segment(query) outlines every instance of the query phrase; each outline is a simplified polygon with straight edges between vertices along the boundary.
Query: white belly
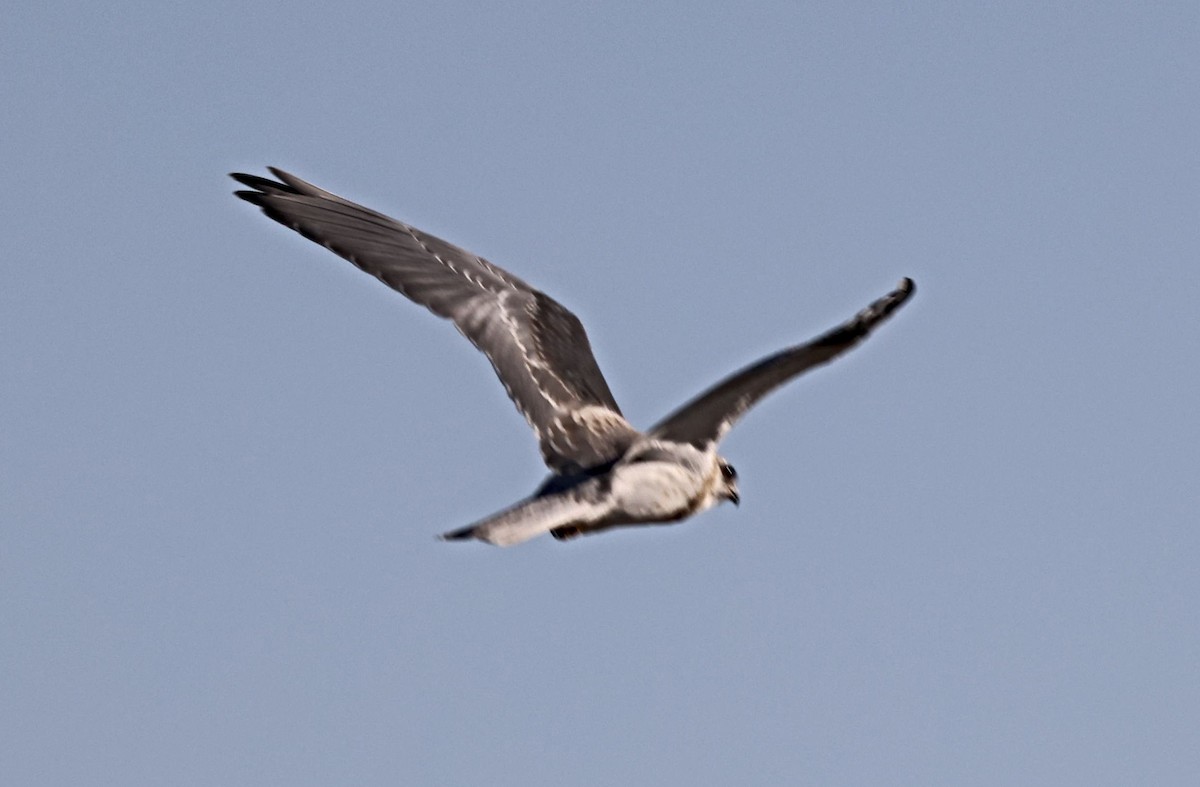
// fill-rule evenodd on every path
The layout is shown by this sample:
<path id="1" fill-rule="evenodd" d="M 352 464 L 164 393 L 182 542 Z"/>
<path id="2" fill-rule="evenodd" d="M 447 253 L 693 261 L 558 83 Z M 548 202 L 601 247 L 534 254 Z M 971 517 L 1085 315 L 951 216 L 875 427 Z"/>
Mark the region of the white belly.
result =
<path id="1" fill-rule="evenodd" d="M 705 477 L 677 463 L 653 461 L 619 466 L 614 471 L 611 490 L 615 507 L 629 515 L 631 521 L 662 521 L 676 519 L 709 507 L 716 501 L 706 490 Z"/>

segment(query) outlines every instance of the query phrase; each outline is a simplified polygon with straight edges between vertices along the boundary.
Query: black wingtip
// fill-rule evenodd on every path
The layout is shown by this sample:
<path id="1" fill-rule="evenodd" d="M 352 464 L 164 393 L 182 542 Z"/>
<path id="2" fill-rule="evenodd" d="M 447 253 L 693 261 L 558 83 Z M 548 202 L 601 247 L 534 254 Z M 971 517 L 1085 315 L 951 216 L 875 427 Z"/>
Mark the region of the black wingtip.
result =
<path id="1" fill-rule="evenodd" d="M 262 207 L 265 194 L 259 191 L 239 190 L 234 192 L 234 196 L 257 206 Z"/>
<path id="2" fill-rule="evenodd" d="M 885 299 L 893 300 L 898 305 L 909 299 L 915 293 L 915 283 L 913 279 L 909 277 L 904 277 L 899 281 L 894 290 L 885 297 Z"/>
<path id="3" fill-rule="evenodd" d="M 904 277 L 893 291 L 869 306 L 863 315 L 868 317 L 868 321 L 872 323 L 877 322 L 889 316 L 893 312 L 908 301 L 915 292 L 915 282 L 910 277 Z"/>
<path id="4" fill-rule="evenodd" d="M 260 189 L 265 185 L 271 185 L 273 182 L 259 176 L 238 172 L 230 172 L 229 177 L 244 185 L 254 189 Z"/>
<path id="5" fill-rule="evenodd" d="M 229 176 L 239 183 L 252 189 L 254 191 L 235 191 L 236 195 L 243 199 L 260 205 L 259 197 L 274 195 L 296 195 L 300 193 L 296 187 L 288 181 L 287 174 L 272 167 L 267 168 L 278 177 L 278 181 L 263 177 L 246 173 L 236 172 L 229 173 Z"/>

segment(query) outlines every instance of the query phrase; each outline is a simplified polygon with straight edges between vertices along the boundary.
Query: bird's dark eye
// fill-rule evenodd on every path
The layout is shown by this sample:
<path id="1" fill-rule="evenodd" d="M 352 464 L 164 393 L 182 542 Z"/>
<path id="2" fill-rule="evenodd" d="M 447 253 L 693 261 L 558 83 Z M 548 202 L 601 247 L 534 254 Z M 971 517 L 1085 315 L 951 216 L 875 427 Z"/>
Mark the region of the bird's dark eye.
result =
<path id="1" fill-rule="evenodd" d="M 737 477 L 737 473 L 733 466 L 727 463 L 722 463 L 720 467 L 722 475 L 726 480 L 735 480 Z"/>

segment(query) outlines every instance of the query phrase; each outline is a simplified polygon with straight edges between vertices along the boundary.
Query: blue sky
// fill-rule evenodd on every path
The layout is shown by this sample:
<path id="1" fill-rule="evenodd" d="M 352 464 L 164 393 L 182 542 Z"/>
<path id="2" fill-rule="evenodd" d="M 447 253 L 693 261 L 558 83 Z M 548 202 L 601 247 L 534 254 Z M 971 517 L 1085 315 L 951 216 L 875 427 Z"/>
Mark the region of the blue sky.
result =
<path id="1" fill-rule="evenodd" d="M 0 269 L 0 770 L 12 784 L 1182 784 L 1200 771 L 1200 563 L 1199 268 L 1200 8 L 1193 3 L 1127 4 L 414 4 L 353 2 L 334 4 L 23 4 L 1 30 Z M 768 398 L 722 446 L 741 474 L 743 499 L 679 526 L 504 549 L 435 542 L 433 534 L 475 520 L 533 489 L 543 475 L 534 443 L 487 364 L 448 326 L 232 197 L 228 173 L 275 165 L 474 250 L 545 290 L 581 315 L 624 413 L 644 427 L 730 370 L 837 324 L 907 274 L 919 285 L 915 300 L 859 350 Z"/>

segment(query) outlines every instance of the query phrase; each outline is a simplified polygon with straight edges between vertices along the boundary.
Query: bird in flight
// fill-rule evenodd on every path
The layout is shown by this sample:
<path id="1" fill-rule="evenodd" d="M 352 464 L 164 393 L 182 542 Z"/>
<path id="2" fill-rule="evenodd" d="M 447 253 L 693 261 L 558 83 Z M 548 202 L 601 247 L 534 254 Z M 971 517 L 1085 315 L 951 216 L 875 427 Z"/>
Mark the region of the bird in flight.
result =
<path id="1" fill-rule="evenodd" d="M 910 298 L 915 288 L 910 278 L 842 324 L 809 342 L 782 350 L 737 371 L 673 412 L 647 431 L 639 431 L 624 418 L 594 358 L 585 330 L 577 317 L 554 299 L 481 257 L 416 228 L 321 189 L 280 169 L 268 168 L 277 180 L 241 173 L 230 175 L 249 189 L 234 194 L 261 209 L 266 216 L 319 243 L 434 314 L 451 320 L 460 332 L 489 359 L 505 389 L 534 432 L 550 475 L 531 495 L 508 508 L 441 537 L 449 542 L 474 539 L 506 547 L 548 532 L 559 541 L 623 526 L 676 523 L 725 501 L 740 502 L 734 466 L 717 453 L 718 444 L 742 415 L 765 395 L 796 376 L 853 348 Z"/>

